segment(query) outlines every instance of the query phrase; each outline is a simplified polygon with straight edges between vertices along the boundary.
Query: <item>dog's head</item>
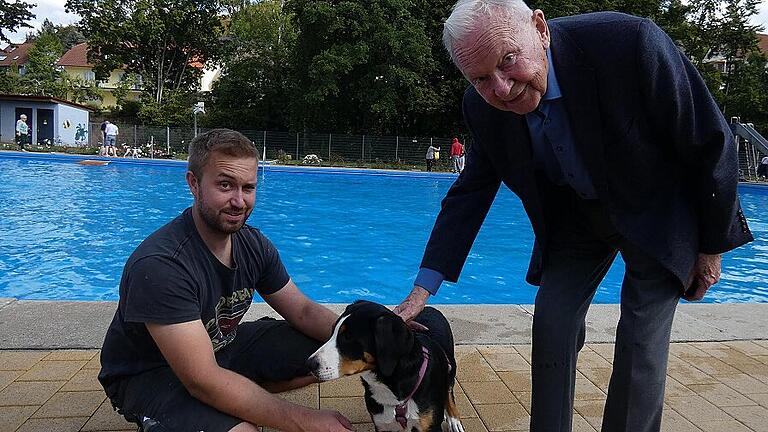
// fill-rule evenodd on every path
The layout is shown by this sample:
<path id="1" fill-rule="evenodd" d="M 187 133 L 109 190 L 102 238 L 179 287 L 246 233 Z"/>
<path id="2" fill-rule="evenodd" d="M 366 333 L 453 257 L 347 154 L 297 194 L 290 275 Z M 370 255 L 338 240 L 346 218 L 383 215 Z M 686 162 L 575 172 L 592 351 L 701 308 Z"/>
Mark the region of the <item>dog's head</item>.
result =
<path id="1" fill-rule="evenodd" d="M 369 370 L 373 370 L 384 376 L 390 376 L 402 357 L 413 349 L 414 335 L 401 318 L 382 305 L 366 301 L 357 301 L 347 307 L 336 323 L 331 338 L 312 355 L 307 360 L 308 369 L 322 382 Z"/>

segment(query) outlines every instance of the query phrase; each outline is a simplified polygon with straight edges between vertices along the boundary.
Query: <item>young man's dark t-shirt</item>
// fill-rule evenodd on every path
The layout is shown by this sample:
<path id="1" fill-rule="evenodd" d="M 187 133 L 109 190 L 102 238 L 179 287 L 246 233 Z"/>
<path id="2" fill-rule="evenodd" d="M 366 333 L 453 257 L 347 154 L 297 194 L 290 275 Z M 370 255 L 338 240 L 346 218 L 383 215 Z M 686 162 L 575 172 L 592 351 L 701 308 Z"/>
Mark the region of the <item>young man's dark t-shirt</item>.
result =
<path id="1" fill-rule="evenodd" d="M 226 267 L 209 250 L 196 230 L 190 208 L 155 232 L 142 242 L 127 261 L 122 275 L 118 309 L 107 332 L 101 355 L 102 368 L 98 378 L 105 388 L 121 377 L 133 376 L 149 370 L 168 365 L 148 331 L 144 323 L 173 324 L 201 319 L 217 352 L 235 339 L 238 324 L 250 306 L 255 291 L 263 296 L 274 293 L 286 285 L 289 277 L 273 244 L 258 230 L 247 225 L 232 236 L 233 269 Z"/>

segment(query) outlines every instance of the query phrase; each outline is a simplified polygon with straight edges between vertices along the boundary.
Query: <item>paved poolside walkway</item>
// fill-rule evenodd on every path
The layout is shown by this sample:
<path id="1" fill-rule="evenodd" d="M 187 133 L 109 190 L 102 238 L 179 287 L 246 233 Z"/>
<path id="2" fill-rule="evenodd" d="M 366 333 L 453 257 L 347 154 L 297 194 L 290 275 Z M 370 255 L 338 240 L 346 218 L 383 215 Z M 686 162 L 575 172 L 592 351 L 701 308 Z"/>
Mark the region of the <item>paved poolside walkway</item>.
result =
<path id="1" fill-rule="evenodd" d="M 115 307 L 114 303 L 16 301 L 12 299 L 0 299 L 0 431 L 123 431 L 135 430 L 112 410 L 96 380 L 99 367 L 97 350 Z M 663 431 L 683 432 L 688 431 L 768 432 L 768 304 L 682 305 L 676 317 L 669 366 Z M 530 407 L 530 381 L 529 377 L 531 306 L 439 306 L 451 321 L 457 340 L 458 381 L 457 398 L 466 432 L 527 430 Z M 618 314 L 616 305 L 594 305 L 588 317 L 588 343 L 579 357 L 573 431 L 599 431 L 612 357 L 612 334 Z M 347 378 L 282 394 L 285 398 L 307 406 L 337 409 L 354 422 L 358 431 L 373 431 L 362 398 L 362 387 L 356 378 Z M 270 313 L 264 305 L 254 305 L 246 318 L 254 318 Z"/>

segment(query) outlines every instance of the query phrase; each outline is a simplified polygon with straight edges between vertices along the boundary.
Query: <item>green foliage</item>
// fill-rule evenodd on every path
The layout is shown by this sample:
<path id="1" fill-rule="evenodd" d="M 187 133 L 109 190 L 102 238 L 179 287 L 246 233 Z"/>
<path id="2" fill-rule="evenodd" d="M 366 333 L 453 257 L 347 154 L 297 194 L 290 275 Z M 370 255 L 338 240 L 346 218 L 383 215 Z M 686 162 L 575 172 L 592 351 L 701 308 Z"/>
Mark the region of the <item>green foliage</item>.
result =
<path id="1" fill-rule="evenodd" d="M 18 29 L 23 27 L 30 28 L 32 27 L 26 22 L 36 17 L 30 11 L 36 4 L 17 1 L 0 0 L 0 41 L 9 42 L 8 35 L 6 32 L 10 33 L 14 32 Z"/>
<path id="2" fill-rule="evenodd" d="M 13 94 L 19 94 L 21 86 L 21 76 L 18 71 L 18 66 L 11 66 L 11 67 L 0 70 L 0 93 Z"/>
<path id="3" fill-rule="evenodd" d="M 75 25 L 54 25 L 50 20 L 45 19 L 38 34 L 38 36 L 46 33 L 54 35 L 61 43 L 65 52 L 77 44 L 82 43 L 86 41 L 85 36 L 79 31 Z"/>
<path id="4" fill-rule="evenodd" d="M 78 27 L 87 38 L 89 45 L 89 59 L 94 65 L 97 80 L 106 79 L 114 69 L 124 69 L 127 73 L 136 74 L 142 77 L 143 92 L 142 99 L 147 106 L 142 108 L 141 118 L 146 121 L 163 121 L 185 115 L 183 111 L 176 111 L 180 100 L 190 97 L 196 90 L 202 70 L 192 65 L 196 62 L 209 65 L 218 60 L 222 30 L 221 3 L 217 0 L 66 0 L 67 11 L 79 14 L 82 18 Z"/>
<path id="5" fill-rule="evenodd" d="M 25 74 L 20 77 L 20 93 L 25 94 L 40 95 L 67 98 L 68 89 L 65 74 L 55 64 L 63 53 L 63 48 L 60 41 L 52 34 L 45 33 L 36 38 L 34 45 L 29 51 Z"/>

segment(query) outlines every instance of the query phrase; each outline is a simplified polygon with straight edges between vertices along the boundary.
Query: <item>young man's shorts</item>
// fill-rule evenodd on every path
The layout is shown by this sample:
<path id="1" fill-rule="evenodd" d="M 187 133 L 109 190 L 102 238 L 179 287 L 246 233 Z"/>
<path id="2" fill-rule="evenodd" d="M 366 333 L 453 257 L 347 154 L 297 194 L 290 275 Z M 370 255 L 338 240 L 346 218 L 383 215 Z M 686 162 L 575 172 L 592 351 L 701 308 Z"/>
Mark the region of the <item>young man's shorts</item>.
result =
<path id="1" fill-rule="evenodd" d="M 204 404 L 191 396 L 169 367 L 162 367 L 112 384 L 106 390 L 114 406 L 130 421 L 141 420 L 146 417 L 156 421 L 168 431 L 187 431 L 226 432 L 244 421 Z M 302 334 L 284 321 L 264 318 L 256 321 L 243 323 L 238 326 L 237 335 L 234 341 L 215 354 L 219 365 L 257 382 L 279 382 L 310 374 L 305 364 L 306 359 L 320 347 L 321 343 Z"/>
<path id="2" fill-rule="evenodd" d="M 115 146 L 116 144 L 116 136 L 114 135 L 107 135 L 106 138 L 106 146 Z"/>

